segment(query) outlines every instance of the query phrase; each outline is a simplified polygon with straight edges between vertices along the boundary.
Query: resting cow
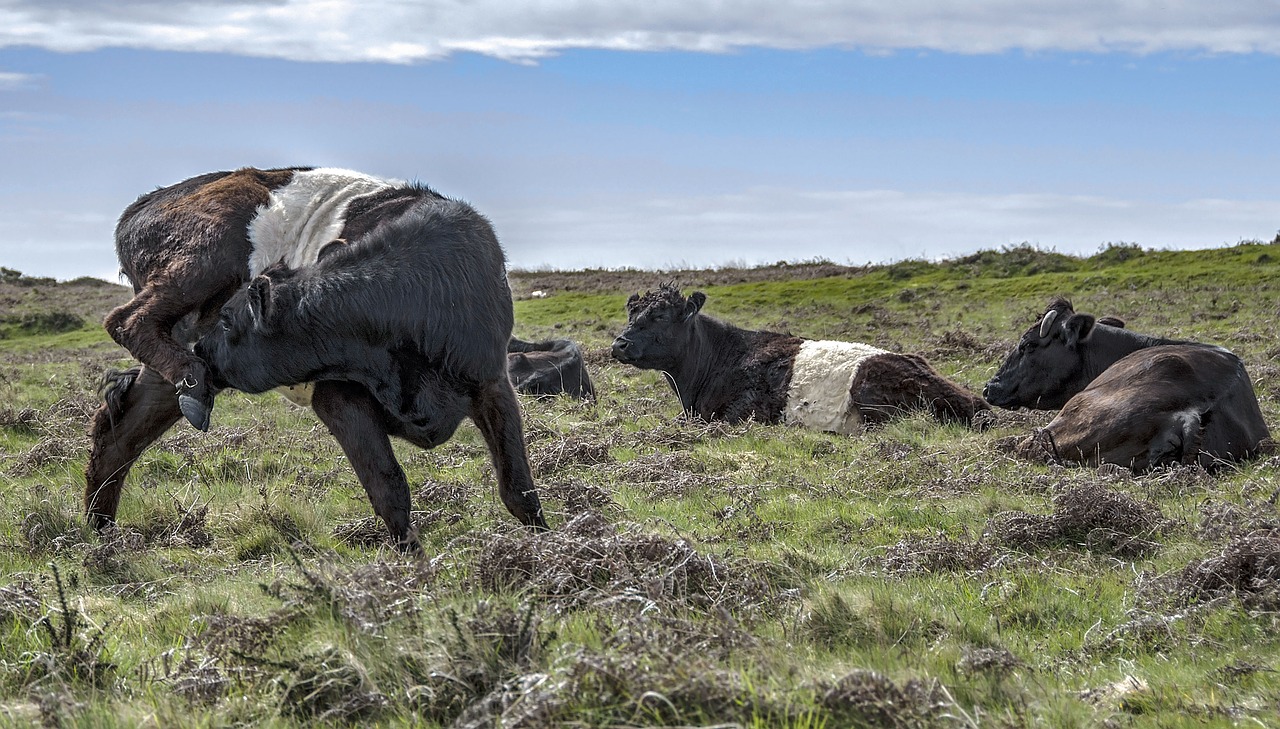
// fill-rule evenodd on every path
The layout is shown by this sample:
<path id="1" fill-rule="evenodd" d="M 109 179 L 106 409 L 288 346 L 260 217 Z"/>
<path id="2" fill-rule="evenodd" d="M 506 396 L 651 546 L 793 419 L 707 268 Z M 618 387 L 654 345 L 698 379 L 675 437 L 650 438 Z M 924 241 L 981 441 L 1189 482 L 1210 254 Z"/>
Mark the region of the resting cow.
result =
<path id="1" fill-rule="evenodd" d="M 830 432 L 855 433 L 865 424 L 876 425 L 907 411 L 922 410 L 941 420 L 972 424 L 976 412 L 990 409 L 984 401 L 944 378 L 919 356 L 892 353 L 862 344 L 810 340 L 775 332 L 744 330 L 701 313 L 707 296 L 695 291 L 686 299 L 675 286 L 663 285 L 657 290 L 631 296 L 627 303 L 628 323 L 611 348 L 615 360 L 641 368 L 663 371 L 686 412 L 708 420 L 786 422 Z"/>
<path id="2" fill-rule="evenodd" d="M 1043 319 L 1029 330 L 984 391 L 991 403 L 1006 407 L 1063 408 L 1048 426 L 1018 444 L 1016 450 L 1023 455 L 1089 464 L 1112 463 L 1141 472 L 1161 465 L 1198 463 L 1206 468 L 1257 456 L 1269 434 L 1243 362 L 1236 355 L 1218 346 L 1150 337 L 1126 331 L 1118 319 L 1095 321 L 1091 315 L 1074 313 L 1070 303 L 1060 299 L 1051 303 Z"/>
<path id="3" fill-rule="evenodd" d="M 134 299 L 110 313 L 104 325 L 143 365 L 110 376 L 106 400 L 91 424 L 92 450 L 86 473 L 85 507 L 88 517 L 98 528 L 114 522 L 122 484 L 131 466 L 151 442 L 184 415 L 198 428 L 206 429 L 217 390 L 229 386 L 249 393 L 314 381 L 311 406 L 341 445 L 394 541 L 404 549 L 418 548 L 409 517 L 409 487 L 387 436 L 394 435 L 426 448 L 448 440 L 463 417 L 470 416 L 489 446 L 505 507 L 523 523 L 546 528 L 525 452 L 517 399 L 506 375 L 506 347 L 514 320 L 503 255 L 488 221 L 467 205 L 443 197 L 423 186 L 384 180 L 344 170 L 299 168 L 262 170 L 249 168 L 200 176 L 144 195 L 124 211 L 115 234 L 122 269 L 136 287 Z"/>
<path id="4" fill-rule="evenodd" d="M 582 400 L 596 400 L 596 395 L 580 347 L 569 339 L 557 339 L 538 342 L 528 342 L 512 337 L 508 344 L 508 376 L 517 392 L 541 397 L 566 394 Z"/>
<path id="5" fill-rule="evenodd" d="M 983 391 L 984 398 L 992 405 L 1010 409 L 1020 407 L 1044 410 L 1057 410 L 1113 364 L 1130 353 L 1152 346 L 1191 343 L 1139 334 L 1125 329 L 1123 320 L 1113 317 L 1096 318 L 1090 314 L 1076 313 L 1070 301 L 1056 297 L 1049 304 L 1043 316 L 1027 330 Z"/>

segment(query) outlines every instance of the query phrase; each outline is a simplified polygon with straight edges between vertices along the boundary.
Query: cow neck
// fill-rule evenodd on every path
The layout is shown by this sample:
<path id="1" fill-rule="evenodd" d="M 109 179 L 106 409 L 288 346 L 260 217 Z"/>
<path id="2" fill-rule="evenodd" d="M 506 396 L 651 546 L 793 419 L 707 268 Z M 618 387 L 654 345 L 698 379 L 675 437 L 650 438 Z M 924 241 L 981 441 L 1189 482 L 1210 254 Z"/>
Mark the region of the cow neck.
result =
<path id="1" fill-rule="evenodd" d="M 731 361 L 742 347 L 743 330 L 702 314 L 697 314 L 692 322 L 692 332 L 678 372 L 665 372 L 685 411 L 701 413 L 697 405 L 720 380 L 732 375 L 722 363 Z"/>
<path id="2" fill-rule="evenodd" d="M 1187 342 L 1156 337 L 1105 325 L 1097 325 L 1085 344 L 1084 361 L 1085 365 L 1083 374 L 1085 384 L 1091 382 L 1109 367 L 1122 358 L 1136 351 L 1154 346 L 1173 344 L 1183 344 Z"/>

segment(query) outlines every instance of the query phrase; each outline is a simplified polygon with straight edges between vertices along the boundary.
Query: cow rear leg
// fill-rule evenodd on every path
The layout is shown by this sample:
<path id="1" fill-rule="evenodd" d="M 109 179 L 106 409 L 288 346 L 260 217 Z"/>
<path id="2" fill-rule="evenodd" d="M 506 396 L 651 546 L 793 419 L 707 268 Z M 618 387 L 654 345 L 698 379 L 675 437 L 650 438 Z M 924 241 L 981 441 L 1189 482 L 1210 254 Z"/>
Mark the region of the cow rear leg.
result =
<path id="1" fill-rule="evenodd" d="M 198 429 L 207 431 L 216 390 L 209 384 L 206 364 L 173 337 L 172 331 L 179 321 L 196 307 L 191 303 L 205 301 L 228 287 L 228 281 L 207 282 L 184 280 L 168 281 L 161 287 L 146 286 L 128 302 L 110 312 L 104 320 L 104 326 L 111 337 L 150 369 L 157 372 L 170 383 L 170 396 L 178 395 L 182 414 Z"/>
<path id="2" fill-rule="evenodd" d="M 101 529 L 114 523 L 124 481 L 131 467 L 150 444 L 172 426 L 181 415 L 172 387 L 161 375 L 147 367 L 139 366 L 128 370 L 108 373 L 104 379 L 104 401 L 95 414 L 90 426 L 91 450 L 86 472 L 86 487 L 84 498 L 86 518 L 93 527 Z"/>
<path id="3" fill-rule="evenodd" d="M 341 446 L 370 500 L 373 510 L 384 522 L 397 548 L 406 552 L 420 553 L 421 548 L 410 518 L 410 493 L 406 477 L 394 454 L 381 406 L 368 390 L 353 383 L 330 381 L 317 382 L 310 406 Z"/>
<path id="4" fill-rule="evenodd" d="M 509 512 L 524 524 L 540 529 L 548 528 L 533 479 L 525 447 L 518 401 L 510 383 L 505 376 L 499 380 L 494 380 L 482 385 L 472 400 L 470 416 L 487 443 L 497 476 L 500 497 Z"/>

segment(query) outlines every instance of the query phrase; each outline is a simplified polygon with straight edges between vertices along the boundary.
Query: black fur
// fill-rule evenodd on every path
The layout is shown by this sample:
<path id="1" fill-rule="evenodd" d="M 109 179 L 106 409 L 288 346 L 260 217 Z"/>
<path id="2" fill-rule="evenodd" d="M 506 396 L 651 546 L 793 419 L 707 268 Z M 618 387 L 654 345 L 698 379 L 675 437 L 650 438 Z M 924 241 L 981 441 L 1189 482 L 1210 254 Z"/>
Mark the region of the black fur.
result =
<path id="1" fill-rule="evenodd" d="M 631 296 L 627 303 L 628 325 L 613 343 L 612 354 L 618 361 L 644 369 L 661 370 L 679 398 L 686 413 L 708 420 L 781 422 L 784 418 L 795 360 L 804 339 L 775 332 L 745 330 L 700 313 L 707 296 L 695 291 L 686 299 L 674 285 L 664 284 L 657 290 Z M 919 356 L 888 353 L 870 358 L 851 386 L 852 402 L 867 423 L 878 423 L 907 411 L 925 409 L 941 419 L 971 423 L 977 411 L 990 409 L 985 402 L 943 378 Z"/>

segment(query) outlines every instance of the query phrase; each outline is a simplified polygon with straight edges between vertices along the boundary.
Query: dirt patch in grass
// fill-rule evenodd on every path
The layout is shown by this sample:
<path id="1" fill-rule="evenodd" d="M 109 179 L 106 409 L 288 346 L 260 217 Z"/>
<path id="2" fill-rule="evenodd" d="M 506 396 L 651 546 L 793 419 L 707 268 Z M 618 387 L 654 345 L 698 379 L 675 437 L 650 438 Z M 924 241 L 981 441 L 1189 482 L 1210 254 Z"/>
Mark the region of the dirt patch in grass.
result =
<path id="1" fill-rule="evenodd" d="M 549 480 L 541 482 L 538 486 L 539 497 L 544 500 L 559 500 L 563 506 L 563 514 L 570 518 L 589 511 L 617 511 L 619 508 L 608 489 L 596 483 L 581 479 L 571 479 L 567 480 Z"/>
<path id="2" fill-rule="evenodd" d="M 571 433 L 557 439 L 548 441 L 536 441 L 529 447 L 529 460 L 535 478 L 540 478 L 564 469 L 579 466 L 596 466 L 613 463 L 615 460 L 609 451 L 610 446 L 618 440 L 616 434 L 593 431 L 585 431 L 578 433 Z"/>
<path id="3" fill-rule="evenodd" d="M 756 566 L 700 553 L 684 539 L 671 539 L 638 531 L 637 527 L 613 525 L 593 511 L 573 518 L 560 529 L 546 534 L 497 534 L 489 538 L 476 558 L 475 575 L 482 588 L 493 590 L 522 589 L 538 594 L 545 600 L 570 609 L 614 601 L 631 601 L 665 609 L 692 607 L 700 609 L 721 608 L 736 612 L 752 613 L 776 607 L 779 591 Z"/>
<path id="4" fill-rule="evenodd" d="M 1254 535 L 1234 539 L 1219 551 L 1208 558 L 1190 563 L 1168 583 L 1166 589 L 1175 595 L 1180 603 L 1188 604 L 1201 602 L 1222 596 L 1235 596 L 1252 609 L 1280 610 L 1280 532 L 1261 532 Z"/>
<path id="5" fill-rule="evenodd" d="M 955 704 L 936 680 L 912 679 L 900 685 L 882 674 L 869 670 L 855 670 L 833 682 L 816 684 L 819 705 L 831 713 L 835 726 L 899 727 L 922 727 L 942 724 L 944 712 Z"/>
<path id="6" fill-rule="evenodd" d="M 290 662 L 288 676 L 284 681 L 279 704 L 280 714 L 309 722 L 350 722 L 370 717 L 388 704 L 387 698 L 377 691 L 363 666 L 349 653 L 334 647 L 327 647 Z"/>
<path id="7" fill-rule="evenodd" d="M 698 489 L 723 484 L 727 478 L 706 474 L 707 465 L 703 462 L 683 452 L 658 453 L 640 456 L 619 465 L 612 471 L 618 480 L 642 491 L 654 499 L 661 500 L 681 498 Z"/>
<path id="8" fill-rule="evenodd" d="M 1275 505 L 1268 501 L 1246 500 L 1240 504 L 1225 502 L 1208 501 L 1200 507 L 1200 520 L 1196 533 L 1200 539 L 1210 542 L 1220 542 L 1259 533 L 1280 534 L 1280 516 Z"/>
<path id="9" fill-rule="evenodd" d="M 571 271 L 548 270 L 544 271 L 511 270 L 508 275 L 515 299 L 529 298 L 532 291 L 541 291 L 549 295 L 564 292 L 628 294 L 655 287 L 665 281 L 675 281 L 683 288 L 687 289 L 755 282 L 785 280 L 805 280 L 833 277 L 850 277 L 864 274 L 871 268 L 858 266 L 848 266 L 820 260 L 807 262 L 779 262 L 773 265 L 750 268 L 733 266 L 708 269 L 677 269 L 655 270 L 620 269 L 590 269 Z"/>
<path id="10" fill-rule="evenodd" d="M 1111 491 L 1097 484 L 1088 484 L 1069 488 L 1054 498 L 1054 514 L 1038 515 L 1015 511 L 996 514 L 988 523 L 984 537 L 1009 548 L 1032 551 L 1053 546 L 1082 546 L 1090 550 L 1110 553 L 1127 558 L 1135 558 L 1154 553 L 1160 545 L 1152 539 L 1167 529 L 1171 523 L 1155 504 L 1138 500 L 1120 492 Z"/>
<path id="11" fill-rule="evenodd" d="M 33 624 L 38 618 L 44 607 L 39 595 L 39 591 L 34 583 L 25 579 L 0 587 L 0 625 L 10 620 L 17 620 L 26 624 Z"/>
<path id="12" fill-rule="evenodd" d="M 996 553 L 992 545 L 982 540 L 965 541 L 953 539 L 944 535 L 931 537 L 907 538 L 889 547 L 882 561 L 885 570 L 898 573 L 935 572 L 966 572 L 983 570 L 990 564 Z"/>

